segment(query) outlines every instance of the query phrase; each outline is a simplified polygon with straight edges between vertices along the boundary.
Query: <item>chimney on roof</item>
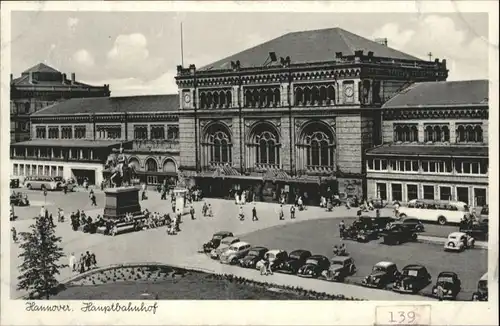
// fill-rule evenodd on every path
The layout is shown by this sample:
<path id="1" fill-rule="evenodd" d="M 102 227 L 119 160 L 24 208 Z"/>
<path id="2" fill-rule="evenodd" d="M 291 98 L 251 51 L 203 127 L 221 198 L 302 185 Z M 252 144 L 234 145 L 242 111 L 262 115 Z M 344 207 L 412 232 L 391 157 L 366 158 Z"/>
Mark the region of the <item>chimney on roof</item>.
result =
<path id="1" fill-rule="evenodd" d="M 71 83 L 72 85 L 75 84 L 75 73 L 71 73 Z"/>
<path id="2" fill-rule="evenodd" d="M 66 84 L 67 78 L 67 76 L 64 72 L 62 75 L 62 81 L 61 79 L 62 83 L 62 84 Z"/>
<path id="3" fill-rule="evenodd" d="M 343 53 L 341 52 L 336 52 L 335 55 L 336 60 L 337 59 L 341 59 L 343 57 Z"/>
<path id="4" fill-rule="evenodd" d="M 33 72 L 31 70 L 29 73 L 29 83 L 32 84 L 34 80 Z"/>
<path id="5" fill-rule="evenodd" d="M 442 62 L 443 67 L 446 68 L 447 61 L 445 60 L 447 59 L 443 59 Z"/>
<path id="6" fill-rule="evenodd" d="M 379 44 L 383 45 L 384 46 L 388 46 L 388 39 L 386 38 L 376 38 L 374 41 Z"/>

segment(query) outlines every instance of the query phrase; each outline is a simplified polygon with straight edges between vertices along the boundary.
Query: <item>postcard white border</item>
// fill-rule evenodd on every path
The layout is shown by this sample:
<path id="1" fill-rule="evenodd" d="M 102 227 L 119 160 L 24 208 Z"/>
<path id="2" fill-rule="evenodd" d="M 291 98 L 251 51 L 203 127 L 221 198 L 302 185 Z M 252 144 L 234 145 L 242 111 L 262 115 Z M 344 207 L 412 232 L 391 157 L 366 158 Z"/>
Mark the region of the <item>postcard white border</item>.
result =
<path id="1" fill-rule="evenodd" d="M 83 313 L 78 310 L 79 301 L 70 302 L 76 309 L 71 313 L 28 313 L 24 311 L 25 302 L 9 300 L 10 229 L 7 217 L 9 213 L 9 180 L 4 177 L 1 181 L 1 233 L 1 314 L 0 325 L 41 324 L 59 325 L 76 324 L 98 325 L 107 324 L 137 325 L 141 324 L 156 325 L 193 325 L 197 324 L 210 325 L 332 325 L 372 325 L 375 321 L 375 307 L 383 305 L 394 306 L 397 302 L 371 301 L 367 302 L 319 301 L 272 301 L 272 305 L 267 301 L 158 301 L 159 309 L 156 315 L 142 313 Z M 10 170 L 9 155 L 10 124 L 9 119 L 10 40 L 10 13 L 15 10 L 72 11 L 175 11 L 240 12 L 244 11 L 265 12 L 297 11 L 302 12 L 375 12 L 380 13 L 387 12 L 440 13 L 460 11 L 465 12 L 489 12 L 489 39 L 498 42 L 498 3 L 494 1 L 356 1 L 314 2 L 310 1 L 296 2 L 225 2 L 83 2 L 3 2 L 1 13 L 1 104 L 1 174 L 6 176 Z M 460 302 L 430 302 L 424 301 L 404 302 L 404 305 L 431 305 L 431 325 L 498 325 L 498 232 L 490 236 L 489 265 L 489 291 L 490 301 L 486 303 Z M 489 187 L 491 216 L 498 217 L 498 125 L 489 128 L 490 149 L 489 158 L 490 162 Z M 490 109 L 489 113 L 490 125 L 498 121 L 498 43 L 489 47 Z M 498 230 L 498 218 L 490 220 L 492 230 Z M 261 311 L 259 314 L 244 313 L 249 311 Z"/>

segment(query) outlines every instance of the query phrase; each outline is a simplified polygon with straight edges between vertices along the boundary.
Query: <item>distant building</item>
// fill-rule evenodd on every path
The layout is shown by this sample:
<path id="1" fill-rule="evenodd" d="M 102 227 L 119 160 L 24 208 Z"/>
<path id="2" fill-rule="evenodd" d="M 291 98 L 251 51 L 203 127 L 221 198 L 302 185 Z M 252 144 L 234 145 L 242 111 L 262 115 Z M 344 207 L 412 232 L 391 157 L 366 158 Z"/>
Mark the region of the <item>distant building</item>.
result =
<path id="1" fill-rule="evenodd" d="M 29 116 L 47 106 L 66 99 L 74 98 L 97 97 L 108 97 L 110 94 L 109 85 L 99 86 L 92 86 L 76 81 L 74 72 L 69 80 L 65 74 L 41 63 L 23 72 L 20 77 L 14 79 L 11 73 L 10 89 L 11 87 L 11 142 L 15 142 L 29 140 L 30 130 Z"/>
<path id="2" fill-rule="evenodd" d="M 471 80 L 465 81 L 415 83 L 385 103 L 382 107 L 383 125 L 382 132 L 384 144 L 366 151 L 367 186 L 368 197 L 404 202 L 414 199 L 459 200 L 471 206 L 483 206 L 487 204 L 489 163 L 488 154 L 488 80 Z"/>
<path id="3" fill-rule="evenodd" d="M 81 183 L 84 178 L 88 179 L 90 184 L 98 185 L 111 174 L 106 165 L 108 157 L 122 147 L 130 163 L 135 166 L 139 179 L 150 184 L 157 184 L 168 178 L 169 183 L 174 183 L 176 178 L 179 152 L 178 138 L 179 134 L 177 113 L 179 102 L 178 94 L 169 95 L 71 99 L 47 107 L 31 115 L 31 140 L 11 144 L 11 154 L 12 174 L 22 179 L 27 176 L 61 176 L 66 179 L 73 178 Z"/>
<path id="4" fill-rule="evenodd" d="M 381 105 L 401 90 L 415 82 L 447 80 L 448 72 L 445 60 L 426 61 L 390 48 L 386 39 L 372 41 L 339 28 L 289 33 L 199 69 L 194 64 L 187 67 L 179 66 L 176 78 L 181 99 L 179 116 L 180 138 L 180 164 L 183 174 L 212 196 L 227 196 L 231 190 L 249 190 L 256 194 L 256 199 L 275 200 L 284 191 L 291 203 L 297 194 L 315 203 L 328 190 L 350 197 L 355 196 L 360 198 L 366 196 L 366 176 L 365 153 L 367 149 L 382 143 L 381 130 Z"/>

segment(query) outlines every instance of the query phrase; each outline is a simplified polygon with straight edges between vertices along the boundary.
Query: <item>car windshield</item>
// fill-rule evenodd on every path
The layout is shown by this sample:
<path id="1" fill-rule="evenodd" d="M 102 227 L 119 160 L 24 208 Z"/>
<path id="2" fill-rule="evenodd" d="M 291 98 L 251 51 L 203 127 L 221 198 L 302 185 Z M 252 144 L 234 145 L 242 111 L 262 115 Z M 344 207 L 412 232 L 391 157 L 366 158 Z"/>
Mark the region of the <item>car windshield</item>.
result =
<path id="1" fill-rule="evenodd" d="M 440 276 L 437 281 L 438 282 L 449 283 L 453 283 L 453 277 L 449 276 Z"/>
<path id="2" fill-rule="evenodd" d="M 306 265 L 307 264 L 317 265 L 318 263 L 319 262 L 315 259 L 307 259 L 306 261 Z"/>
<path id="3" fill-rule="evenodd" d="M 457 239 L 457 237 L 455 236 L 449 236 L 449 239 Z"/>
<path id="4" fill-rule="evenodd" d="M 386 267 L 380 266 L 374 266 L 373 269 L 374 272 L 384 272 L 388 269 Z"/>
<path id="5" fill-rule="evenodd" d="M 478 283 L 478 289 L 485 290 L 489 289 L 488 288 L 488 284 L 487 280 L 480 280 Z"/>
<path id="6" fill-rule="evenodd" d="M 411 276 L 415 277 L 418 276 L 418 270 L 408 269 L 403 271 L 403 274 L 407 276 Z"/>
<path id="7" fill-rule="evenodd" d="M 238 251 L 239 249 L 239 247 L 235 246 L 230 246 L 229 249 L 231 251 Z"/>
<path id="8" fill-rule="evenodd" d="M 332 264 L 337 265 L 342 265 L 342 266 L 344 265 L 344 261 L 338 260 L 332 260 Z"/>
<path id="9" fill-rule="evenodd" d="M 256 250 L 252 250 L 250 251 L 249 251 L 248 255 L 251 256 L 251 255 L 254 256 L 260 256 L 260 251 Z"/>

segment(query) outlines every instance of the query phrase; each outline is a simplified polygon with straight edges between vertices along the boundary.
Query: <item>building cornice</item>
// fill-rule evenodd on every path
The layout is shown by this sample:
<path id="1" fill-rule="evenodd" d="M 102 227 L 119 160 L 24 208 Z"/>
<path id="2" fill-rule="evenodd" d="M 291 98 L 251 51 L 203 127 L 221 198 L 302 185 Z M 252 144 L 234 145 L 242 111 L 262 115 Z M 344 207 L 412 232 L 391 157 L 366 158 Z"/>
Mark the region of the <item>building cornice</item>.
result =
<path id="1" fill-rule="evenodd" d="M 382 115 L 384 120 L 398 120 L 421 119 L 488 119 L 488 107 L 483 105 L 476 106 L 474 105 L 446 107 L 441 106 L 431 107 L 433 106 L 406 108 L 402 109 L 382 109 Z"/>

